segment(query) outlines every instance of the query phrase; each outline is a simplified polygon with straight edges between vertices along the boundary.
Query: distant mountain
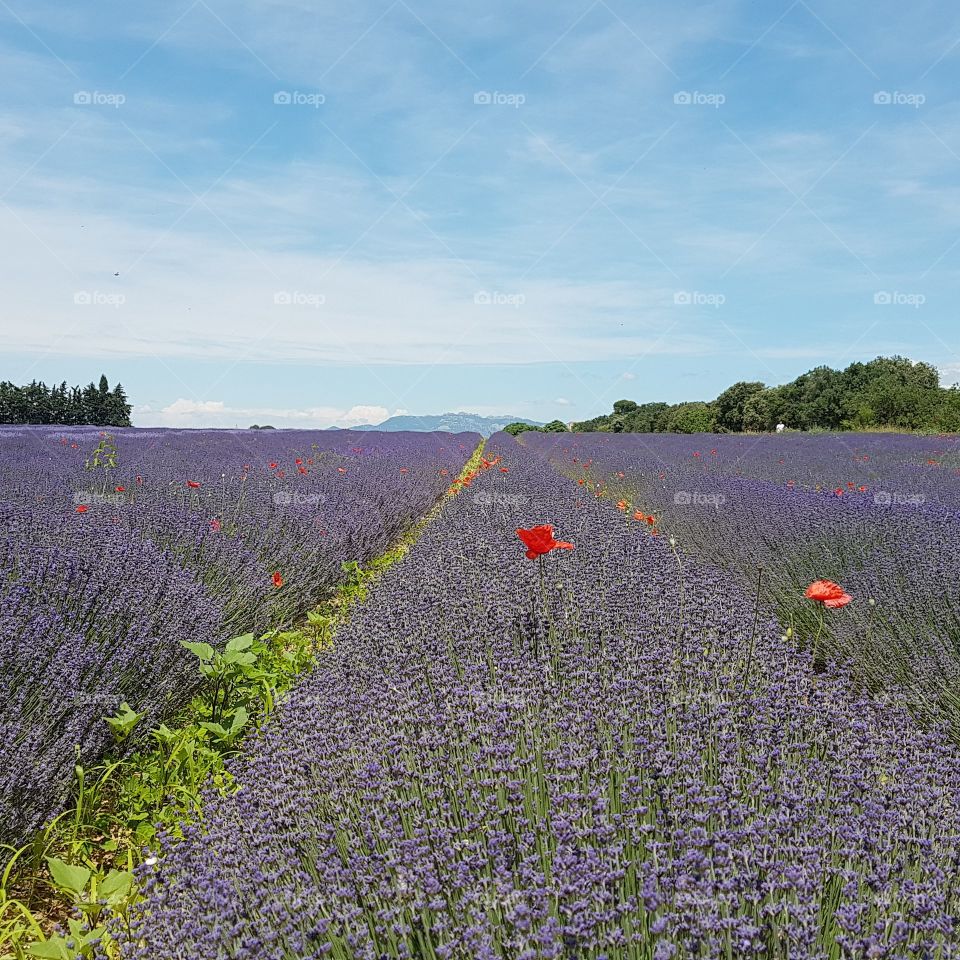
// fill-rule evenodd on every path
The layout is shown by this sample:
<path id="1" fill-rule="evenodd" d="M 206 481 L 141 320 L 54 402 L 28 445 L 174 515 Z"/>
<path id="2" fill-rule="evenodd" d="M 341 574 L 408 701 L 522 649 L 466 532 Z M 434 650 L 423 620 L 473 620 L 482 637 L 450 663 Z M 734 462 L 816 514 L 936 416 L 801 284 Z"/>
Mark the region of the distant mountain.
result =
<path id="1" fill-rule="evenodd" d="M 446 413 L 441 415 L 418 416 L 404 415 L 392 417 L 377 425 L 363 424 L 349 429 L 361 431 L 381 431 L 388 432 L 411 431 L 429 432 L 433 431 L 460 432 L 474 432 L 486 437 L 501 430 L 510 423 L 519 422 L 537 426 L 542 425 L 537 422 L 515 417 L 488 417 L 467 413 Z"/>

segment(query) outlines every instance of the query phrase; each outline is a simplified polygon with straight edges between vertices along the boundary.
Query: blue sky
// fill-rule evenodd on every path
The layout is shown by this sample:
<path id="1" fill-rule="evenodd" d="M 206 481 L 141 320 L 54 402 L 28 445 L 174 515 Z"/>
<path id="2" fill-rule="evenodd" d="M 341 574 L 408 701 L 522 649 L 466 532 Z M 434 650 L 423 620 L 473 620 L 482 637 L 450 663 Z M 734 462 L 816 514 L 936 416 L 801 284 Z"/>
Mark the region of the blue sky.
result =
<path id="1" fill-rule="evenodd" d="M 426 0 L 366 0 L 337 4 L 297 0 L 175 0 L 171 3 L 0 0 L 0 217 L 4 380 L 89 381 L 103 372 L 129 389 L 136 424 L 326 426 L 378 421 L 397 411 L 421 414 L 459 410 L 565 420 L 596 416 L 621 397 L 649 400 L 709 399 L 738 378 L 780 383 L 819 363 L 837 366 L 894 352 L 937 364 L 946 384 L 960 379 L 960 338 L 956 299 L 960 234 L 960 11 L 937 3 L 627 3 L 617 0 L 452 4 Z"/>

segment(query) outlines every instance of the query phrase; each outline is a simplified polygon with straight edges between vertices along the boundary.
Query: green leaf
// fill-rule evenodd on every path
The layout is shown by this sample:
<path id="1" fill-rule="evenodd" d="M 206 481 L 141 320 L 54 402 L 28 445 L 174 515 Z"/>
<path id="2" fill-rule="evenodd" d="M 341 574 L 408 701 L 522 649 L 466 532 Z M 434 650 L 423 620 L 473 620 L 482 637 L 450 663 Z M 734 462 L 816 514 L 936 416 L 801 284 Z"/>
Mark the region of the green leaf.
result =
<path id="1" fill-rule="evenodd" d="M 200 723 L 201 727 L 213 733 L 218 737 L 225 740 L 229 735 L 228 732 L 221 724 L 204 721 Z"/>
<path id="2" fill-rule="evenodd" d="M 254 636 L 251 632 L 234 638 L 228 641 L 226 645 L 225 650 L 229 652 L 246 650 L 254 643 Z"/>
<path id="3" fill-rule="evenodd" d="M 38 943 L 31 944 L 28 948 L 29 954 L 34 957 L 45 958 L 48 960 L 69 960 L 70 956 L 70 952 L 66 945 L 66 940 L 61 937 L 57 937 Z"/>
<path id="4" fill-rule="evenodd" d="M 234 714 L 230 730 L 230 734 L 234 736 L 247 724 L 249 717 L 247 710 L 243 706 L 239 706 L 236 710 Z"/>
<path id="5" fill-rule="evenodd" d="M 196 642 L 181 640 L 180 644 L 203 661 L 208 661 L 212 659 L 215 653 L 214 649 L 210 644 L 203 642 Z"/>
<path id="6" fill-rule="evenodd" d="M 122 899 L 129 894 L 134 878 L 133 874 L 125 871 L 111 870 L 99 885 L 99 896 L 106 898 Z"/>
<path id="7" fill-rule="evenodd" d="M 223 662 L 227 664 L 250 665 L 256 663 L 256 657 L 252 652 L 244 651 L 245 652 L 227 650 L 222 656 Z"/>
<path id="8" fill-rule="evenodd" d="M 91 875 L 91 871 L 85 867 L 68 864 L 54 857 L 46 857 L 50 872 L 57 886 L 78 896 L 84 891 Z"/>

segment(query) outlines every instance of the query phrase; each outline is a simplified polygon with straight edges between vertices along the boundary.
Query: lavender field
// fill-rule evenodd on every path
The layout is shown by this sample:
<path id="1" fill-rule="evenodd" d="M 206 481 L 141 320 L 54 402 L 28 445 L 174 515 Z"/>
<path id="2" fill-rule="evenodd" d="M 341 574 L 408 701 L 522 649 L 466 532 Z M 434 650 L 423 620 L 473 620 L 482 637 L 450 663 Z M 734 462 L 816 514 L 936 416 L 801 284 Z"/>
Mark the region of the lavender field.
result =
<path id="1" fill-rule="evenodd" d="M 7 428 L 0 431 L 0 844 L 18 845 L 63 806 L 77 764 L 94 763 L 113 742 L 105 720 L 124 702 L 143 716 L 142 731 L 186 705 L 200 680 L 193 658 L 179 641 L 202 641 L 221 647 L 230 636 L 291 622 L 329 593 L 342 576 L 341 563 L 367 560 L 383 552 L 437 501 L 480 440 L 474 435 L 396 434 L 392 435 L 285 431 L 281 434 L 224 431 L 118 430 L 109 435 L 92 428 Z"/>
<path id="2" fill-rule="evenodd" d="M 78 743 L 86 757 L 109 748 L 102 717 L 124 699 L 157 722 L 178 705 L 194 683 L 181 638 L 220 644 L 242 630 L 293 622 L 337 582 L 341 562 L 378 555 L 452 489 L 405 557 L 387 570 L 262 729 L 229 762 L 236 790 L 208 790 L 202 818 L 167 834 L 137 871 L 142 894 L 97 956 L 136 960 L 380 958 L 631 958 L 950 958 L 960 956 L 960 454 L 957 437 L 834 434 L 819 436 L 494 435 L 476 469 L 460 473 L 480 439 L 472 435 L 285 432 L 251 437 L 224 432 L 116 431 L 116 468 L 84 468 L 98 432 L 37 430 L 3 432 L 3 730 L 2 801 L 7 837 L 21 839 L 63 804 Z M 841 585 L 838 594 L 807 589 L 821 579 Z"/>

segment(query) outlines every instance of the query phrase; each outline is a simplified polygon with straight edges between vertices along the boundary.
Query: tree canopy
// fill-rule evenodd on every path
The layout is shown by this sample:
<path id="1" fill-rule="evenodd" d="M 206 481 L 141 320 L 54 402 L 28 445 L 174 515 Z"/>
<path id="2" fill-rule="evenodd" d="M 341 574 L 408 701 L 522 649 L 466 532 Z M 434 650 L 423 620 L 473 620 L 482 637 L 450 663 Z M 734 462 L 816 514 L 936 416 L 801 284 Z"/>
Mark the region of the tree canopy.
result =
<path id="1" fill-rule="evenodd" d="M 795 430 L 848 430 L 891 429 L 952 432 L 960 430 L 960 386 L 940 387 L 938 370 L 930 364 L 898 356 L 877 358 L 867 363 L 854 363 L 841 371 L 825 366 L 816 367 L 784 385 L 770 387 L 760 382 L 739 381 L 726 389 L 714 400 L 679 403 L 637 403 L 628 399 L 615 401 L 612 413 L 573 424 L 574 431 L 633 432 L 752 432 L 773 431 L 778 423 Z"/>
<path id="2" fill-rule="evenodd" d="M 66 380 L 53 388 L 35 380 L 25 386 L 17 386 L 8 381 L 0 381 L 0 424 L 54 424 L 71 425 L 130 426 L 131 406 L 128 402 L 123 387 L 119 383 L 111 389 L 106 376 L 102 375 L 98 384 L 90 383 L 85 387 L 68 387 Z"/>

